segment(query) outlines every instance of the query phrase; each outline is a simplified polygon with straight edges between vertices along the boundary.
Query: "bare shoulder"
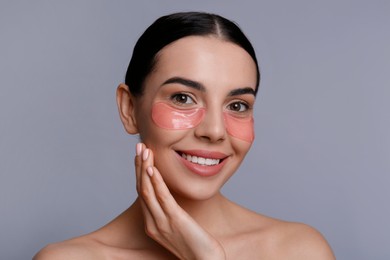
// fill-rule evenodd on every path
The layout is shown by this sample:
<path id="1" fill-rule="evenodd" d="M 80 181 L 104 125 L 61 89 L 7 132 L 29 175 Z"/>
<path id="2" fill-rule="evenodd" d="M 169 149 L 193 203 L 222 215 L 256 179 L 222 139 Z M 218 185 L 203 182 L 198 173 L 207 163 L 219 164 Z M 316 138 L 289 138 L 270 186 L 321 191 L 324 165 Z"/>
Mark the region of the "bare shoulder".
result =
<path id="1" fill-rule="evenodd" d="M 236 217 L 233 222 L 237 224 L 234 230 L 239 231 L 234 233 L 231 240 L 227 240 L 225 243 L 230 248 L 230 255 L 237 258 L 245 256 L 246 259 L 257 259 L 261 257 L 261 259 L 287 259 L 292 260 L 296 259 L 303 260 L 307 259 L 326 260 L 334 260 L 335 258 L 331 249 L 328 243 L 321 233 L 314 228 L 305 224 L 285 221 L 266 216 L 239 206 L 234 205 Z"/>
<path id="2" fill-rule="evenodd" d="M 86 260 L 91 259 L 97 259 L 95 260 L 103 259 L 103 255 L 100 252 L 99 247 L 96 242 L 88 239 L 82 238 L 76 238 L 69 240 L 65 241 L 48 245 L 39 251 L 33 258 L 33 260 L 56 260 L 75 259 L 73 260 L 84 259 Z"/>
<path id="3" fill-rule="evenodd" d="M 279 248 L 279 255 L 280 259 L 299 259 L 334 260 L 335 257 L 328 243 L 321 233 L 314 228 L 306 224 L 273 220 L 274 225 L 270 228 L 270 232 L 274 233 L 275 241 L 277 241 L 275 245 Z"/>
<path id="4" fill-rule="evenodd" d="M 261 240 L 256 239 L 258 243 L 261 241 L 265 246 L 261 249 L 266 252 L 270 259 L 299 259 L 334 260 L 335 257 L 328 243 L 322 234 L 314 228 L 308 225 L 300 223 L 282 221 L 276 219 L 265 217 L 265 222 L 268 224 L 257 230 L 256 235 Z"/>

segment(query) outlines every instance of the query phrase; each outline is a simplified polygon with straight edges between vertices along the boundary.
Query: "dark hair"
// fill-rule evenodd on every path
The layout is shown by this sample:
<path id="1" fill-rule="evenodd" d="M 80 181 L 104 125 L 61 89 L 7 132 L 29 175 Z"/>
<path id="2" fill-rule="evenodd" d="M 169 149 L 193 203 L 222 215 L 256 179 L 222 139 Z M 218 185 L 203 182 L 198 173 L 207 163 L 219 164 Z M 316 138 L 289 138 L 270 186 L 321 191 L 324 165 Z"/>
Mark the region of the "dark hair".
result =
<path id="1" fill-rule="evenodd" d="M 125 83 L 129 88 L 130 92 L 135 96 L 143 95 L 143 86 L 145 79 L 155 66 L 158 52 L 170 43 L 187 36 L 199 36 L 214 35 L 225 40 L 236 44 L 246 50 L 255 62 L 257 72 L 256 93 L 258 88 L 260 77 L 259 68 L 254 49 L 249 40 L 235 23 L 221 16 L 214 14 L 199 12 L 181 12 L 161 17 L 148 27 L 138 40 L 134 48 L 132 56 L 127 71 L 125 79 Z"/>

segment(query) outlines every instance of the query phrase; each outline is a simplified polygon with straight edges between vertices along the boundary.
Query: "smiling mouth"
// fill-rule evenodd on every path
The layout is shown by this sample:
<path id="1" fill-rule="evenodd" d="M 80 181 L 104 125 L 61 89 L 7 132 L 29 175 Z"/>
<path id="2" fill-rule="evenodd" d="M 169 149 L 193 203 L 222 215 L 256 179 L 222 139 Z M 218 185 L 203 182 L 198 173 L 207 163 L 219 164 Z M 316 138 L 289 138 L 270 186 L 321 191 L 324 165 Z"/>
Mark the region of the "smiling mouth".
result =
<path id="1" fill-rule="evenodd" d="M 205 166 L 211 166 L 218 165 L 223 159 L 206 158 L 192 155 L 186 154 L 182 152 L 180 152 L 181 157 L 192 163 Z"/>

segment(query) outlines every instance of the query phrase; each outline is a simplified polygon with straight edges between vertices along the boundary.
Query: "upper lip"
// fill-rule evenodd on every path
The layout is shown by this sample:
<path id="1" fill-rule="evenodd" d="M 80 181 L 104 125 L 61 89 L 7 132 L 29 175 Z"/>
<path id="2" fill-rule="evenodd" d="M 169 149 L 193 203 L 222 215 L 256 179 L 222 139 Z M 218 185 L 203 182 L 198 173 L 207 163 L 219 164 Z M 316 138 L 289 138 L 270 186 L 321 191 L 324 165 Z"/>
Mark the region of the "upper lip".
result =
<path id="1" fill-rule="evenodd" d="M 181 150 L 176 152 L 181 153 L 179 154 L 184 153 L 188 155 L 200 157 L 214 159 L 221 159 L 219 160 L 225 159 L 228 155 L 225 154 L 217 151 L 199 150 Z"/>

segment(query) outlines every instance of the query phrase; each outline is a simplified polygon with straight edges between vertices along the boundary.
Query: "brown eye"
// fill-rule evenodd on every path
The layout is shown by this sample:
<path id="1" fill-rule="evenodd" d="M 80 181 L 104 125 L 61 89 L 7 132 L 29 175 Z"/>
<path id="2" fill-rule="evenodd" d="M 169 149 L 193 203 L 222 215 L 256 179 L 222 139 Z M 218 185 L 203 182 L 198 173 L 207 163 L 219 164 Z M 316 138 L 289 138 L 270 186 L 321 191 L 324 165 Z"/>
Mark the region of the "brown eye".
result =
<path id="1" fill-rule="evenodd" d="M 229 109 L 236 112 L 244 112 L 248 110 L 249 108 L 250 107 L 246 104 L 242 102 L 236 102 L 229 104 Z"/>
<path id="2" fill-rule="evenodd" d="M 180 94 L 176 94 L 171 97 L 172 101 L 179 104 L 191 104 L 195 103 L 193 99 L 188 95 L 187 94 L 179 93 Z"/>

